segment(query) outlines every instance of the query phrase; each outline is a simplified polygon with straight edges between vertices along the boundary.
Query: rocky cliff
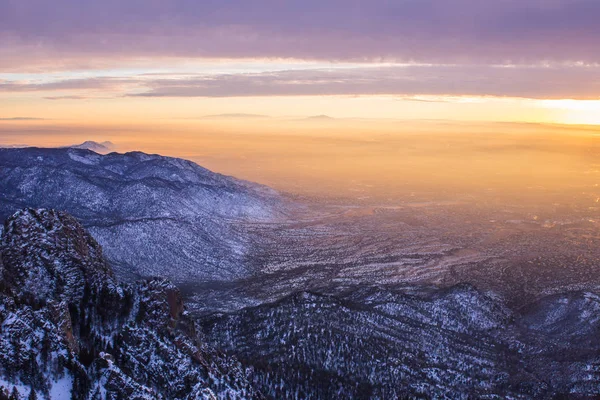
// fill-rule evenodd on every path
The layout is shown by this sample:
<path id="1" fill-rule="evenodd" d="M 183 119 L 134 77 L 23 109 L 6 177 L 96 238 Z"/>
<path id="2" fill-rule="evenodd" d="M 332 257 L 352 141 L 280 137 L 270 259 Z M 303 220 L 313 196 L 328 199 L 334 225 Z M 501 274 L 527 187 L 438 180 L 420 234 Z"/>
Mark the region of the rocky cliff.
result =
<path id="1" fill-rule="evenodd" d="M 21 398 L 29 396 L 53 399 L 200 399 L 257 398 L 261 397 L 250 385 L 239 363 L 220 354 L 206 344 L 194 321 L 189 317 L 177 288 L 166 279 L 149 279 L 126 285 L 117 282 L 111 269 L 104 259 L 99 245 L 74 218 L 64 213 L 45 209 L 26 209 L 7 218 L 1 240 L 0 343 L 0 384 L 2 397 L 16 390 Z"/>

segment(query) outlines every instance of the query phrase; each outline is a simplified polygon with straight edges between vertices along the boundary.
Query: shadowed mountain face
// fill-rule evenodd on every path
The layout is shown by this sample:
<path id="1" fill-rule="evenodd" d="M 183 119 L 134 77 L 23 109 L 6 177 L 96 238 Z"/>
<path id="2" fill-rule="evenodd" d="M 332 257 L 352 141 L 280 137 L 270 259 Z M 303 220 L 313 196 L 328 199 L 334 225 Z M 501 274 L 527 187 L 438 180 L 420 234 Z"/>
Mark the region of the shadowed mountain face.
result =
<path id="1" fill-rule="evenodd" d="M 29 209 L 15 214 L 6 221 L 0 244 L 0 387 L 0 396 L 6 395 L 6 390 L 16 388 L 21 398 L 27 398 L 33 390 L 40 398 L 61 399 L 180 399 L 261 398 L 246 379 L 245 374 L 235 360 L 225 358 L 207 345 L 186 310 L 177 288 L 165 279 L 144 280 L 128 285 L 119 285 L 102 256 L 102 249 L 74 218 L 62 212 Z"/>
<path id="2" fill-rule="evenodd" d="M 105 254 L 119 276 L 167 276 L 178 282 L 189 280 L 225 280 L 247 275 L 249 271 L 244 261 L 247 250 L 247 236 L 240 221 L 269 221 L 282 214 L 283 208 L 281 198 L 271 189 L 211 172 L 189 161 L 140 153 L 102 155 L 83 149 L 0 149 L 0 220 L 23 207 L 44 207 L 66 210 L 80 220 L 104 248 Z"/>

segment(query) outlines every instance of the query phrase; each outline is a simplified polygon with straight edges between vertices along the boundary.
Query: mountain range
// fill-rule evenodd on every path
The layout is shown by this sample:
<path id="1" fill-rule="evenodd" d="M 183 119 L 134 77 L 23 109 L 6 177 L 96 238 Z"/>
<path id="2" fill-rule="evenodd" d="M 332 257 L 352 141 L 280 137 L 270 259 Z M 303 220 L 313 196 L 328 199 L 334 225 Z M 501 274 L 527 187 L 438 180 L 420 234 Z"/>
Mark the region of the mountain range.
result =
<path id="1" fill-rule="evenodd" d="M 23 207 L 65 210 L 78 219 L 103 247 L 107 258 L 119 277 L 166 276 L 176 282 L 195 280 L 226 280 L 245 276 L 250 273 L 244 260 L 247 250 L 247 236 L 240 221 L 269 221 L 285 215 L 285 206 L 280 195 L 269 188 L 211 172 L 190 161 L 135 152 L 122 154 L 113 153 L 102 155 L 86 149 L 66 148 L 60 149 L 24 148 L 20 149 L 0 149 L 0 221 Z"/>
<path id="2" fill-rule="evenodd" d="M 421 225 L 410 231 L 410 225 L 397 223 L 388 212 L 370 218 L 389 229 L 390 237 L 379 230 L 367 231 L 353 219 L 333 220 L 324 225 L 299 213 L 303 206 L 264 186 L 213 173 L 189 161 L 138 152 L 102 155 L 86 149 L 59 148 L 0 149 L 0 219 L 4 221 L 0 242 L 0 398 L 35 396 L 52 399 L 257 399 L 524 398 L 592 398 L 600 395 L 600 296 L 594 290 L 571 290 L 540 296 L 518 308 L 493 291 L 479 289 L 475 282 L 428 284 L 407 279 L 426 272 L 436 277 L 456 260 L 472 268 L 488 259 L 434 242 Z M 407 239 L 396 235 L 399 226 L 411 233 Z"/>
<path id="3" fill-rule="evenodd" d="M 501 299 L 467 284 L 461 284 L 448 288 L 413 286 L 393 287 L 354 287 L 343 293 L 332 295 L 302 291 L 275 302 L 225 314 L 217 313 L 201 321 L 205 334 L 212 345 L 239 359 L 252 372 L 249 378 L 269 399 L 382 399 L 405 398 L 499 399 L 503 398 L 522 399 L 591 398 L 600 396 L 600 295 L 588 292 L 572 292 L 546 297 L 519 312 L 507 308 Z"/>

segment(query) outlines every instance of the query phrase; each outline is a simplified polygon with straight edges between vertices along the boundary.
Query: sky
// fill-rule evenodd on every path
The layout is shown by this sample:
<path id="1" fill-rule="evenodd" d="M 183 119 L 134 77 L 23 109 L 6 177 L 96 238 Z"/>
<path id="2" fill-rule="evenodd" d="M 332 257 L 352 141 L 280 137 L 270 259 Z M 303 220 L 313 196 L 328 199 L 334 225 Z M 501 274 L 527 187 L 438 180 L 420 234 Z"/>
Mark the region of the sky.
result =
<path id="1" fill-rule="evenodd" d="M 318 0 L 212 0 L 208 1 L 176 0 L 0 0 L 0 118 L 25 121 L 35 118 L 76 121 L 140 121 L 152 118 L 193 118 L 218 114 L 262 114 L 279 117 L 327 114 L 339 118 L 414 118 L 478 120 L 600 124 L 600 23 L 600 3 L 595 0 Z"/>
<path id="2" fill-rule="evenodd" d="M 502 159 L 503 171 L 512 171 L 506 179 L 515 179 L 523 168 L 534 168 L 546 182 L 557 176 L 567 183 L 577 168 L 596 177 L 597 166 L 588 149 L 596 151 L 600 120 L 600 2 L 596 0 L 97 0 L 0 0 L 0 144 L 65 145 L 86 140 L 112 140 L 124 149 L 138 149 L 191 158 L 217 170 L 275 185 L 289 182 L 301 170 L 314 175 L 326 171 L 333 182 L 356 172 L 355 165 L 382 168 L 380 157 L 385 152 L 388 161 L 409 154 L 388 152 L 404 145 L 392 135 L 419 135 L 421 148 L 428 172 L 447 163 L 462 163 L 456 152 L 444 152 L 437 140 L 452 148 L 488 148 L 486 143 L 466 147 L 464 140 L 492 140 L 501 148 L 524 149 L 562 135 L 565 139 L 536 154 L 539 163 L 531 167 L 524 152 L 515 169 L 512 156 Z M 467 132 L 464 138 L 438 139 L 449 133 Z M 562 148 L 568 150 L 556 159 L 545 157 Z M 429 150 L 439 155 L 444 162 L 427 159 Z M 515 132 L 525 138 L 520 145 L 513 141 Z M 484 163 L 481 168 L 495 174 L 492 167 Z M 554 167 L 569 164 L 559 174 Z M 345 167 L 334 164 L 343 158 Z M 459 171 L 473 169 L 465 164 Z"/>

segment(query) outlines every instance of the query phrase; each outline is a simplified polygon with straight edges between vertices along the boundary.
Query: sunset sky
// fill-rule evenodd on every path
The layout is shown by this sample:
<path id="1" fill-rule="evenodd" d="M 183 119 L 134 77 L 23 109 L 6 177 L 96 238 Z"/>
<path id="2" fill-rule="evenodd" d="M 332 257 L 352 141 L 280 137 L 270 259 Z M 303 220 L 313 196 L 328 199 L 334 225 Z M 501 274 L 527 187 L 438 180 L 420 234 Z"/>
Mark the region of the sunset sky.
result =
<path id="1" fill-rule="evenodd" d="M 333 117 L 435 119 L 544 122 L 578 124 L 600 124 L 600 2 L 593 0 L 368 0 L 291 1 L 273 0 L 227 0 L 213 1 L 167 0 L 92 1 L 70 0 L 4 0 L 0 2 L 0 115 L 3 121 L 34 118 L 86 122 L 111 122 L 193 118 L 216 114 L 258 114 L 279 117 L 296 117 L 325 114 Z"/>
<path id="2" fill-rule="evenodd" d="M 448 175 L 464 178 L 474 171 L 483 173 L 475 178 L 481 185 L 502 175 L 505 182 L 574 182 L 573 170 L 585 175 L 586 185 L 598 185 L 597 142 L 600 127 L 600 2 L 596 0 L 253 0 L 53 0 L 0 0 L 0 144 L 67 145 L 90 139 L 115 141 L 121 151 L 134 149 L 190 158 L 218 171 L 286 188 L 303 180 L 330 178 L 324 185 L 353 179 L 367 169 L 372 175 L 360 182 L 370 185 L 384 174 L 388 181 L 401 175 L 422 178 L 412 172 L 418 168 L 438 185 L 448 181 Z M 491 154 L 490 142 L 501 150 Z"/>

